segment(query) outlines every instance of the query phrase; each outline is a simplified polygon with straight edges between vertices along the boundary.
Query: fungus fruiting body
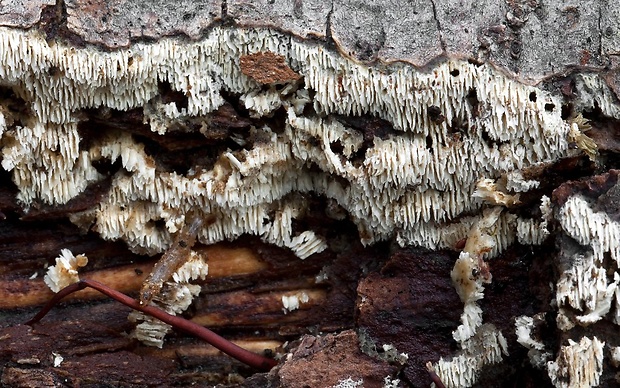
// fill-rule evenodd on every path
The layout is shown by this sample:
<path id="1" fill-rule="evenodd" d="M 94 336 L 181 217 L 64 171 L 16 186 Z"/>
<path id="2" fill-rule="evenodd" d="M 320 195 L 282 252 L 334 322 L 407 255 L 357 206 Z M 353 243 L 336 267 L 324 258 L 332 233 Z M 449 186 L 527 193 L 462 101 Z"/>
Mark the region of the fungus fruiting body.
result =
<path id="1" fill-rule="evenodd" d="M 58 292 L 63 288 L 79 281 L 78 269 L 85 266 L 88 262 L 87 257 L 83 254 L 74 256 L 72 252 L 66 249 L 63 249 L 60 256 L 56 258 L 56 264 L 48 268 L 47 272 L 44 278 L 45 283 L 53 292 Z"/>
<path id="2" fill-rule="evenodd" d="M 538 164 L 552 162 L 567 154 L 569 125 L 557 111 L 544 110 L 545 103 L 555 102 L 556 96 L 519 83 L 486 65 L 479 66 L 462 61 L 448 61 L 424 72 L 405 65 L 395 65 L 389 71 L 357 63 L 335 53 L 267 29 L 237 29 L 217 26 L 202 41 L 186 42 L 171 37 L 106 53 L 87 48 L 75 50 L 60 43 L 50 45 L 35 32 L 2 28 L 0 54 L 7 65 L 0 70 L 4 83 L 30 104 L 29 116 L 21 118 L 22 126 L 5 126 L 3 133 L 3 167 L 11 172 L 19 190 L 18 198 L 27 206 L 36 200 L 59 205 L 79 195 L 88 185 L 105 178 L 93 165 L 100 162 L 120 163 L 122 170 L 112 176 L 109 194 L 93 208 L 72 216 L 75 223 L 95 229 L 103 238 L 124 240 L 134 251 L 152 254 L 166 250 L 171 243 L 177 215 L 197 208 L 217 220 L 197 230 L 197 241 L 208 243 L 235 238 L 244 233 L 254 234 L 271 243 L 291 249 L 303 258 L 326 248 L 324 238 L 311 229 L 292 232 L 291 221 L 304 215 L 305 204 L 296 193 L 313 193 L 335 200 L 357 226 L 364 244 L 395 237 L 401 245 L 420 245 L 430 248 L 451 247 L 479 217 L 459 217 L 477 212 L 484 204 L 472 195 L 478 182 Z M 209 117 L 225 103 L 222 93 L 239 94 L 256 117 L 273 115 L 275 109 L 285 109 L 284 132 L 265 124 L 256 129 L 266 141 L 256 142 L 248 149 L 223 152 L 211 167 L 198 166 L 190 175 L 161 170 L 144 145 L 128 134 L 114 130 L 90 144 L 81 144 L 78 128 L 81 110 L 102 107 L 122 111 L 140 107 L 153 114 L 145 118 L 154 133 L 165 135 L 185 119 L 196 118 L 209 128 Z M 266 52 L 283 58 L 303 82 L 287 78 L 288 87 L 261 92 L 262 86 L 240 66 L 242 56 Z M 360 132 L 340 120 L 340 116 L 375 115 L 392 127 L 386 136 L 365 140 Z M 158 79 L 187 97 L 186 108 L 158 101 Z M 513 227 L 497 235 L 499 251 L 514 239 Z M 439 123 L 428 118 L 431 105 L 440 110 L 445 119 Z M 534 89 L 539 97 L 535 102 L 526 98 Z M 153 220 L 166 224 L 165 228 L 153 226 Z"/>

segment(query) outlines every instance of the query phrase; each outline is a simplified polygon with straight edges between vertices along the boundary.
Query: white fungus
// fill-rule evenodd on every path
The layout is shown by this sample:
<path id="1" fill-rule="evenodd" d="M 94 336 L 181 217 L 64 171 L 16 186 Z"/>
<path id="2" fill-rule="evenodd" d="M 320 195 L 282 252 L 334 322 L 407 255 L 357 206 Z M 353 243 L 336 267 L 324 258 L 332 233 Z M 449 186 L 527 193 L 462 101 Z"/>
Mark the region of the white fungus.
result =
<path id="1" fill-rule="evenodd" d="M 593 211 L 587 201 L 577 195 L 569 198 L 558 212 L 558 218 L 564 231 L 581 245 L 589 247 L 592 251 L 586 254 L 576 253 L 572 258 L 572 265 L 562 273 L 556 287 L 556 297 L 559 309 L 558 320 L 559 326 L 565 330 L 572 328 L 576 324 L 585 326 L 595 322 L 607 315 L 613 305 L 615 310 L 614 322 L 620 324 L 618 309 L 620 302 L 617 296 L 620 292 L 618 288 L 620 281 L 620 274 L 614 269 L 618 267 L 606 268 L 604 258 L 607 253 L 617 266 L 620 261 L 620 224 L 610 219 L 606 213 Z"/>
<path id="2" fill-rule="evenodd" d="M 53 292 L 57 292 L 69 285 L 80 281 L 79 280 L 78 269 L 85 266 L 88 262 L 88 258 L 83 254 L 75 256 L 73 254 L 69 249 L 62 249 L 60 255 L 56 259 L 56 264 L 49 267 L 45 276 L 44 277 L 44 282 Z"/>
<path id="3" fill-rule="evenodd" d="M 499 330 L 490 324 L 484 324 L 478 331 L 475 336 L 464 342 L 462 350 L 455 356 L 448 360 L 441 359 L 436 363 L 432 365 L 438 377 L 447 388 L 470 387 L 474 385 L 478 379 L 478 375 L 484 366 L 501 362 L 503 358 L 502 355 L 508 355 L 506 340 Z"/>
<path id="4" fill-rule="evenodd" d="M 64 359 L 59 353 L 54 352 L 53 351 L 51 355 L 52 360 L 52 364 L 54 368 L 60 367 Z"/>
<path id="5" fill-rule="evenodd" d="M 560 388 L 585 388 L 598 386 L 600 377 L 603 370 L 603 351 L 605 343 L 600 341 L 595 337 L 591 339 L 587 337 L 582 337 L 578 343 L 568 339 L 568 346 L 562 346 L 556 360 L 548 362 L 548 373 L 551 380 L 555 387 Z"/>
<path id="6" fill-rule="evenodd" d="M 390 376 L 386 376 L 384 379 L 384 383 L 383 388 L 397 388 L 401 387 L 400 380 L 401 379 L 392 379 L 392 377 Z"/>
<path id="7" fill-rule="evenodd" d="M 452 280 L 459 295 L 464 304 L 464 310 L 461 316 L 461 323 L 453 333 L 453 337 L 461 348 L 455 355 L 448 359 L 441 358 L 437 363 L 429 365 L 435 371 L 442 382 L 448 387 L 469 387 L 476 383 L 478 375 L 482 367 L 489 364 L 502 362 L 502 354 L 508 354 L 506 341 L 502 333 L 491 324 L 483 324 L 482 310 L 476 302 L 483 298 L 484 284 L 491 282 L 491 275 L 487 264 L 483 259 L 483 255 L 493 248 L 495 241 L 489 234 L 493 232 L 499 219 L 502 208 L 498 207 L 485 211 L 482 219 L 474 225 L 470 231 L 464 250 L 460 254 L 451 273 Z"/>
<path id="8" fill-rule="evenodd" d="M 544 344 L 539 339 L 533 338 L 533 332 L 537 325 L 541 324 L 544 320 L 545 312 L 532 317 L 524 316 L 517 317 L 515 320 L 515 324 L 517 339 L 518 343 L 529 349 L 528 356 L 532 365 L 542 369 L 551 356 L 551 353 L 546 348 Z"/>
<path id="9" fill-rule="evenodd" d="M 478 66 L 464 61 L 447 61 L 424 73 L 406 65 L 395 65 L 389 72 L 355 62 L 316 45 L 300 41 L 273 30 L 215 27 L 199 42 L 164 37 L 156 42 L 134 44 L 130 48 L 107 52 L 48 43 L 36 32 L 5 28 L 0 29 L 0 56 L 5 65 L 0 70 L 0 78 L 30 105 L 32 114 L 18 127 L 8 125 L 2 134 L 4 168 L 12 172 L 21 200 L 26 206 L 37 200 L 52 204 L 62 204 L 82 193 L 88 184 L 104 179 L 92 165 L 96 161 L 120 162 L 122 170 L 113 176 L 109 195 L 95 208 L 71 217 L 82 226 L 94 224 L 103 238 L 126 241 L 134 251 L 152 254 L 166 250 L 173 231 L 151 226 L 154 220 L 166 220 L 171 208 L 183 214 L 196 206 L 218 217 L 217 221 L 199 231 L 199 241 L 208 244 L 250 233 L 307 257 L 326 248 L 324 238 L 312 230 L 301 230 L 293 235 L 289 220 L 304 216 L 295 193 L 314 193 L 334 200 L 358 227 L 363 244 L 394 237 L 401 244 L 443 249 L 465 236 L 482 204 L 472 196 L 477 181 L 493 180 L 532 165 L 552 162 L 568 154 L 569 125 L 558 110 L 545 110 L 545 104 L 561 105 L 557 97 L 535 87 L 519 84 L 487 65 Z M 145 119 L 155 133 L 166 134 L 170 124 L 188 118 L 204 118 L 224 103 L 221 91 L 239 95 L 254 117 L 269 116 L 279 107 L 287 109 L 284 132 L 275 132 L 268 124 L 259 130 L 272 140 L 254 144 L 252 148 L 226 153 L 209 169 L 188 176 L 158 170 L 142 145 L 127 134 L 110 132 L 84 149 L 77 128 L 82 110 L 92 108 L 123 110 L 144 107 Z M 282 90 L 262 90 L 262 86 L 241 71 L 238 60 L 242 55 L 267 51 L 283 57 L 304 82 L 287 84 Z M 365 143 L 360 132 L 340 122 L 337 117 L 368 114 L 383 119 L 393 127 L 392 132 Z M 158 80 L 187 96 L 187 107 L 180 108 L 158 100 Z M 504 228 L 495 237 L 498 252 L 514 240 L 514 222 L 505 218 Z M 431 121 L 428 113 L 431 105 L 439 109 L 445 121 Z M 304 115 L 309 104 L 317 114 Z M 533 91 L 539 96 L 535 102 L 528 99 Z M 524 181 L 519 190 L 535 185 Z M 455 134 L 455 126 L 469 128 Z"/>
<path id="10" fill-rule="evenodd" d="M 189 283 L 192 281 L 198 279 L 204 280 L 208 273 L 208 266 L 206 262 L 206 258 L 191 250 L 190 258 L 172 275 L 172 280 L 164 283 L 161 292 L 154 297 L 150 303 L 172 315 L 177 315 L 183 312 L 191 305 L 193 298 L 197 296 L 201 290 L 201 286 Z M 130 313 L 129 319 L 137 324 L 131 336 L 137 339 L 143 343 L 151 346 L 162 347 L 165 335 L 171 330 L 171 326 L 162 322 L 157 319 L 139 312 L 135 311 Z"/>
<path id="11" fill-rule="evenodd" d="M 620 224 L 612 219 L 605 212 L 593 210 L 591 204 L 579 193 L 568 198 L 554 214 L 564 233 L 579 244 L 580 248 L 567 248 L 559 278 L 555 287 L 555 302 L 558 308 L 556 323 L 560 330 L 567 331 L 577 326 L 587 326 L 606 318 L 620 325 L 618 309 L 620 305 L 620 275 L 617 270 L 620 257 Z M 561 347 L 555 361 L 547 361 L 546 368 L 549 376 L 556 387 L 590 387 L 597 386 L 603 370 L 604 342 L 595 337 L 591 338 L 583 336 L 578 342 L 568 339 L 568 345 Z M 528 317 L 519 317 L 516 323 L 518 341 L 530 349 L 530 358 L 533 364 L 539 365 L 551 355 L 540 341 L 531 338 L 531 330 L 534 326 L 534 321 Z M 541 208 L 545 221 L 550 218 L 549 206 L 543 201 Z M 612 348 L 610 355 L 611 363 L 617 363 L 616 358 L 620 359 L 616 350 Z"/>
<path id="12" fill-rule="evenodd" d="M 289 295 L 283 295 L 281 299 L 283 306 L 283 311 L 286 315 L 289 312 L 299 309 L 301 304 L 309 303 L 309 298 L 308 294 L 304 292 L 299 292 L 301 293 L 297 293 Z"/>
<path id="13" fill-rule="evenodd" d="M 480 198 L 486 202 L 494 205 L 511 206 L 519 203 L 519 194 L 511 195 L 506 193 L 491 179 L 482 179 L 476 183 L 476 189 L 473 194 L 473 197 Z"/>
<path id="14" fill-rule="evenodd" d="M 330 387 L 331 388 L 350 388 L 363 387 L 363 379 L 354 380 L 350 377 L 348 377 L 348 378 L 340 380 L 337 384 Z"/>
<path id="15" fill-rule="evenodd" d="M 464 311 L 461 317 L 461 324 L 453 334 L 454 339 L 462 344 L 475 334 L 477 329 L 482 323 L 482 309 L 475 303 L 483 298 L 484 284 L 491 283 L 491 275 L 487 264 L 483 259 L 483 254 L 490 251 L 495 244 L 489 234 L 500 216 L 501 208 L 497 207 L 492 210 L 484 212 L 484 217 L 471 230 L 467 239 L 466 245 L 456 261 L 451 274 L 452 281 L 461 300 L 464 304 Z"/>

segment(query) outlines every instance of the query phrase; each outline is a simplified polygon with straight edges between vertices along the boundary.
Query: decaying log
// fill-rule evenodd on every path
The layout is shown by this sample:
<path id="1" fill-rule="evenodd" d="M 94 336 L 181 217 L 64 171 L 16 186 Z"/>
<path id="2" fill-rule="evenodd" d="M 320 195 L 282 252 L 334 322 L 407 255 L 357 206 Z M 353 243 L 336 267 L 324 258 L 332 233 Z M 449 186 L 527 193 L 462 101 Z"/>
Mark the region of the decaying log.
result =
<path id="1" fill-rule="evenodd" d="M 392 1 L 124 1 L 113 2 L 25 0 L 0 5 L 0 148 L 0 384 L 12 387 L 118 386 L 369 387 L 570 386 L 616 386 L 620 361 L 620 181 L 620 109 L 619 94 L 620 6 L 614 2 L 508 1 L 504 2 Z M 192 299 L 190 307 L 175 312 L 249 350 L 279 361 L 269 373 L 256 371 L 186 333 L 170 331 L 159 348 L 145 345 L 144 317 L 91 289 L 69 296 L 40 322 L 24 325 L 53 294 L 50 267 L 83 252 L 89 263 L 70 276 L 93 279 L 143 301 L 166 307 Z M 168 259 L 158 272 L 178 277 L 154 276 L 144 289 L 142 284 L 161 257 Z M 188 281 L 177 274 L 184 259 L 196 265 Z M 185 297 L 169 297 L 185 286 Z"/>

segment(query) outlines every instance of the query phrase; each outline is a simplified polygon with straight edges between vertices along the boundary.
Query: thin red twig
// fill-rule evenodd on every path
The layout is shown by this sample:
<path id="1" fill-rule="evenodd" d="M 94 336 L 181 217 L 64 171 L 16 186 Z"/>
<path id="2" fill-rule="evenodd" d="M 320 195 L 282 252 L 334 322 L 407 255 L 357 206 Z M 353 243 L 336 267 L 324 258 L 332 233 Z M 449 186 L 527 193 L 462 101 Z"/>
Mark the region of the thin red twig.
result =
<path id="1" fill-rule="evenodd" d="M 210 330 L 195 323 L 181 317 L 171 315 L 162 310 L 155 307 L 142 305 L 136 300 L 99 282 L 89 279 L 85 279 L 64 288 L 54 295 L 54 297 L 44 306 L 38 314 L 25 324 L 31 325 L 39 321 L 63 298 L 77 291 L 90 287 L 131 308 L 137 310 L 154 317 L 180 330 L 200 338 L 230 356 L 254 368 L 265 371 L 268 371 L 278 363 L 274 360 L 251 352 L 227 340 Z"/>
<path id="2" fill-rule="evenodd" d="M 433 383 L 435 383 L 435 388 L 445 388 L 445 386 L 439 377 L 436 373 L 434 368 L 431 362 L 427 362 L 426 367 L 430 377 Z"/>

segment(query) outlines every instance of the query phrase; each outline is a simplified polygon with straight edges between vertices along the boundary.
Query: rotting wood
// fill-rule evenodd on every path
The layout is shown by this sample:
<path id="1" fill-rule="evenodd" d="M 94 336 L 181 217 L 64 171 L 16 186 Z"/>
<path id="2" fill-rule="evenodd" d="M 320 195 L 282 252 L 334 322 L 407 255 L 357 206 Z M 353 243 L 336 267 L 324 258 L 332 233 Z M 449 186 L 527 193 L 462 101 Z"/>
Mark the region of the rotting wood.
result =
<path id="1" fill-rule="evenodd" d="M 126 46 L 145 37 L 157 41 L 180 32 L 196 40 L 204 36 L 210 23 L 262 28 L 275 26 L 278 32 L 290 33 L 388 73 L 399 67 L 384 63 L 399 59 L 421 66 L 434 66 L 440 58 L 466 58 L 474 68 L 491 63 L 504 74 L 538 88 L 523 97 L 532 103 L 541 102 L 547 92 L 557 97 L 556 102 L 543 104 L 540 113 L 555 111 L 563 121 L 580 112 L 592 122 L 588 134 L 598 146 L 597 165 L 577 155 L 559 162 L 526 167 L 522 172 L 525 181 L 539 181 L 540 187 L 523 194 L 509 216 L 542 217 L 540 197 L 557 195 L 550 205 L 557 211 L 567 199 L 581 210 L 601 212 L 616 223 L 618 186 L 603 173 L 618 167 L 618 64 L 615 58 L 618 40 L 617 3 L 593 2 L 567 7 L 554 2 L 538 3 L 501 2 L 453 11 L 448 2 L 398 4 L 400 12 L 395 18 L 394 2 L 341 1 L 336 4 L 278 0 L 278 6 L 258 1 L 251 8 L 243 1 L 213 2 L 199 10 L 140 1 L 125 3 L 126 12 L 115 13 L 105 4 L 95 8 L 77 0 L 45 7 L 46 2 L 33 1 L 25 18 L 16 18 L 15 2 L 0 19 L 2 25 L 40 28 L 49 42 L 59 39 L 77 49 L 100 43 L 102 51 Z M 185 315 L 212 324 L 223 333 L 259 346 L 317 334 L 290 347 L 296 356 L 285 375 L 251 375 L 243 384 L 258 386 L 303 380 L 309 368 L 318 375 L 329 369 L 334 384 L 347 377 L 338 373 L 359 369 L 359 358 L 343 357 L 359 349 L 343 339 L 341 354 L 326 355 L 320 345 L 327 339 L 316 333 L 354 328 L 366 330 L 380 354 L 384 341 L 411 356 L 401 371 L 382 369 L 369 379 L 380 382 L 380 373 L 391 373 L 405 384 L 424 385 L 431 383 L 423 367 L 428 361 L 457 354 L 451 332 L 457 327 L 460 306 L 447 278 L 455 252 L 427 252 L 395 246 L 394 240 L 371 247 L 359 247 L 359 238 L 369 242 L 376 230 L 353 224 L 344 208 L 314 193 L 304 193 L 306 214 L 290 226 L 296 231 L 311 229 L 326 237 L 326 250 L 301 262 L 289 252 L 244 235 L 220 246 L 244 249 L 257 259 L 245 273 L 234 273 L 232 266 L 222 265 L 219 274 L 202 283 L 203 295 Z M 181 335 L 173 335 L 161 352 L 132 343 L 118 334 L 130 330 L 125 309 L 84 295 L 68 303 L 34 334 L 18 324 L 29 319 L 35 310 L 24 306 L 42 302 L 46 294 L 41 279 L 45 268 L 63 247 L 88 255 L 92 262 L 86 272 L 115 281 L 118 288 L 135 293 L 153 261 L 128 251 L 124 245 L 101 241 L 83 211 L 103 199 L 112 182 L 103 179 L 63 205 L 51 206 L 35 198 L 28 212 L 16 199 L 18 191 L 4 171 L 0 191 L 1 226 L 0 291 L 21 309 L 1 309 L 5 327 L 0 331 L 4 384 L 50 383 L 68 379 L 74 384 L 95 384 L 103 378 L 120 385 L 161 385 L 242 381 L 249 371 L 205 350 L 181 356 L 171 350 L 186 346 L 209 349 Z M 489 263 L 493 279 L 481 303 L 486 321 L 507 335 L 510 353 L 501 364 L 481 370 L 478 385 L 487 386 L 503 381 L 523 386 L 550 383 L 548 371 L 532 367 L 526 348 L 515 341 L 513 317 L 547 314 L 537 328 L 550 352 L 557 353 L 584 330 L 605 340 L 612 347 L 618 327 L 609 316 L 583 329 L 561 331 L 554 323 L 556 294 L 548 286 L 584 251 L 567 234 L 575 231 L 549 223 L 551 233 L 543 245 L 514 244 Z M 201 118 L 173 121 L 163 137 L 144 124 L 144 110 L 118 111 L 98 107 L 74 112 L 81 144 L 88 149 L 102 136 L 128 134 L 147 149 L 148 160 L 161 172 L 191 176 L 199 169 L 211 169 L 229 149 L 226 159 L 243 167 L 242 152 L 270 141 L 269 135 L 255 129 L 267 124 L 279 135 L 286 129 L 286 114 L 280 108 L 256 120 L 234 93 L 222 92 L 225 104 Z M 390 121 L 370 115 L 352 118 L 340 113 L 333 118 L 351 128 L 361 147 L 350 155 L 353 166 L 359 166 L 375 142 L 386 141 L 401 134 Z M 450 137 L 421 139 L 422 149 L 454 144 L 476 129 L 459 120 L 448 122 L 439 105 L 427 105 L 428 119 L 436 126 L 448 125 Z M 10 87 L 1 89 L 8 126 L 27 126 L 33 104 L 18 97 Z M 313 293 L 318 303 L 285 313 L 278 310 L 278 298 L 297 292 Z M 155 85 L 162 103 L 186 108 L 192 88 L 183 93 L 164 81 Z M 92 162 L 98 172 L 110 178 L 122 170 L 121 163 L 103 160 Z M 471 104 L 474 117 L 484 111 L 485 102 L 469 90 L 464 103 Z M 339 139 L 324 146 L 342 160 L 347 146 Z M 571 319 L 589 314 L 565 303 L 562 315 Z M 603 384 L 613 385 L 615 370 L 607 364 L 600 378 Z M 167 18 L 152 24 L 153 7 L 168 7 Z M 50 355 L 58 350 L 71 355 L 56 369 Z M 486 138 L 491 148 L 506 149 L 506 141 Z M 60 67 L 49 67 L 48 75 L 64 80 Z M 342 77 L 332 84 L 342 92 L 349 92 Z M 592 206 L 575 201 L 574 194 L 585 195 Z M 81 231 L 65 222 L 69 217 L 82 226 Z M 452 69 L 448 78 L 455 80 L 464 75 Z M 582 187 L 563 183 L 581 179 Z M 137 56 L 120 65 L 138 64 Z M 314 356 L 327 362 L 306 363 Z M 344 186 L 350 183 L 338 178 L 335 183 Z M 309 105 L 304 113 L 317 113 Z M 321 143 L 310 137 L 307 144 Z M 40 26 L 35 24 L 42 9 Z"/>

